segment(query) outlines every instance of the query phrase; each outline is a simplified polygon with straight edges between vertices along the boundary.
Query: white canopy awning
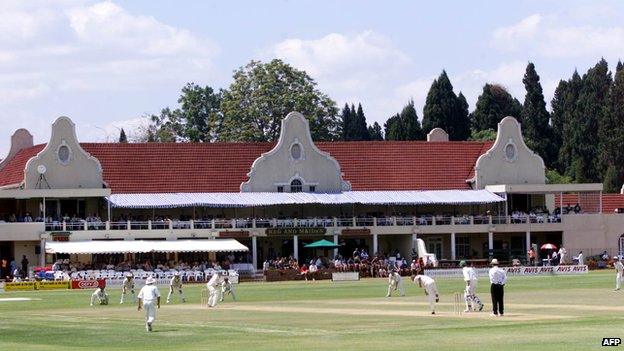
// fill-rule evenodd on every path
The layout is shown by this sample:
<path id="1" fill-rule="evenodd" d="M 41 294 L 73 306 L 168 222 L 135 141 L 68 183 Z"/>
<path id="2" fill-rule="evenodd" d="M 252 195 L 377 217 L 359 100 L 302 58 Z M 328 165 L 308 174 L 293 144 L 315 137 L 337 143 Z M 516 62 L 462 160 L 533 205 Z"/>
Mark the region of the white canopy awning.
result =
<path id="1" fill-rule="evenodd" d="M 45 248 L 45 252 L 49 254 L 99 254 L 122 253 L 174 252 L 235 252 L 248 251 L 247 247 L 243 245 L 235 239 L 225 239 L 203 240 L 196 240 L 153 241 L 143 240 L 135 240 L 131 241 L 123 240 L 59 242 L 46 242 Z"/>
<path id="2" fill-rule="evenodd" d="M 335 194 L 327 193 L 234 193 L 162 193 L 140 194 L 114 194 L 107 198 L 110 202 L 111 206 L 117 208 L 171 208 L 194 207 L 247 207 L 279 205 L 324 204 L 329 205 L 352 204 L 379 205 L 463 205 L 505 202 L 503 198 L 487 190 L 434 190 L 430 191 L 349 191 Z"/>

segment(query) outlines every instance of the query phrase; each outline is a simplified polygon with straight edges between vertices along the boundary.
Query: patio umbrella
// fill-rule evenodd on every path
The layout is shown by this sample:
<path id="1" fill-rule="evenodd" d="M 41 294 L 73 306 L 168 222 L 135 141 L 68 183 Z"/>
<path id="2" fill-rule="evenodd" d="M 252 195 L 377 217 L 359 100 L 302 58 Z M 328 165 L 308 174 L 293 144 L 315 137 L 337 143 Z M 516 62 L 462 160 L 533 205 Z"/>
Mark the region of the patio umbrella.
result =
<path id="1" fill-rule="evenodd" d="M 305 244 L 304 248 L 327 248 L 325 249 L 334 248 L 338 248 L 341 246 L 325 239 L 323 239 L 306 245 Z"/>
<path id="2" fill-rule="evenodd" d="M 556 250 L 557 248 L 554 244 L 548 243 L 546 243 L 540 247 L 540 249 L 545 250 Z"/>

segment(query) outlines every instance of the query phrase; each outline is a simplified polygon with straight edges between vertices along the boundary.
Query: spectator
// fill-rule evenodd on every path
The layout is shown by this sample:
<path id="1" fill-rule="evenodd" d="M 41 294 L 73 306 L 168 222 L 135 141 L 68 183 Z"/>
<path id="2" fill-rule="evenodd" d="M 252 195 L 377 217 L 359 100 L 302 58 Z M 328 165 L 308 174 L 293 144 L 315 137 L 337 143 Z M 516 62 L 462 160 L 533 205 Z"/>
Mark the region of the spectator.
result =
<path id="1" fill-rule="evenodd" d="M 23 257 L 21 261 L 22 271 L 25 273 L 23 274 L 28 274 L 28 266 L 29 262 L 25 255 L 23 255 Z"/>

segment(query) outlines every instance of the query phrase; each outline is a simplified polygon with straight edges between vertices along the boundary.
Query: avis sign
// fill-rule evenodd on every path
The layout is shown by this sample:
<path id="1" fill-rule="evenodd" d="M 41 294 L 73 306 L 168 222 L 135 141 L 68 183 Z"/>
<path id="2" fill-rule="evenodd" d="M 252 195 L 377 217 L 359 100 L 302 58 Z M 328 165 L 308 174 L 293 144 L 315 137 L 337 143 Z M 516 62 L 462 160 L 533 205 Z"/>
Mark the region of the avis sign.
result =
<path id="1" fill-rule="evenodd" d="M 587 265 L 572 265 L 570 266 L 546 266 L 536 267 L 528 266 L 512 267 L 508 267 L 504 268 L 508 275 L 562 275 L 583 274 L 587 274 L 589 270 Z"/>

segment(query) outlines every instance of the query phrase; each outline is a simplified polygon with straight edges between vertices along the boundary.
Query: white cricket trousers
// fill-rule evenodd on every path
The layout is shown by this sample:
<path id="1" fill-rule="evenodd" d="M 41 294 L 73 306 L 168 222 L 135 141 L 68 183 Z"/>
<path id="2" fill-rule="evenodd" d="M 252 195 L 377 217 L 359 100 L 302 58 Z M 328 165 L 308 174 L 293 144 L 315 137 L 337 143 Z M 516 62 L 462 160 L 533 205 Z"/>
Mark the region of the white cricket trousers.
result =
<path id="1" fill-rule="evenodd" d="M 433 284 L 426 285 L 424 286 L 425 290 L 427 293 L 428 300 L 430 307 L 430 309 L 433 313 L 435 310 L 435 302 L 437 293 L 437 288 L 435 283 L 431 283 Z"/>
<path id="2" fill-rule="evenodd" d="M 208 305 L 211 307 L 215 307 L 220 296 L 219 297 L 221 289 L 216 288 L 212 286 L 208 285 L 207 287 L 209 291 L 209 296 Z"/>
<path id="3" fill-rule="evenodd" d="M 620 289 L 621 287 L 622 277 L 622 273 L 620 272 L 619 271 L 616 275 L 616 289 Z"/>
<path id="4" fill-rule="evenodd" d="M 399 280 L 397 283 L 397 290 L 399 291 L 400 295 L 401 296 L 405 296 L 403 281 L 404 280 Z M 388 288 L 387 297 L 391 296 L 392 291 L 394 290 L 394 285 L 392 284 L 388 284 Z"/>
<path id="5" fill-rule="evenodd" d="M 167 298 L 167 302 L 169 302 L 170 301 L 172 296 L 174 293 L 174 289 L 177 289 L 179 293 L 181 299 L 184 300 L 185 298 L 181 287 L 177 287 L 175 288 L 172 286 L 170 286 L 169 292 Z"/>
<path id="6" fill-rule="evenodd" d="M 144 303 L 143 304 L 143 308 L 145 312 L 146 323 L 150 323 L 150 324 L 154 322 L 156 315 L 156 303 L 154 302 L 146 302 Z"/>
<path id="7" fill-rule="evenodd" d="M 476 292 L 477 284 L 477 280 L 472 280 L 471 279 L 469 287 L 468 285 L 466 286 L 464 295 L 466 307 L 467 310 L 472 309 L 477 309 L 477 307 L 481 305 L 481 300 L 477 297 Z"/>

